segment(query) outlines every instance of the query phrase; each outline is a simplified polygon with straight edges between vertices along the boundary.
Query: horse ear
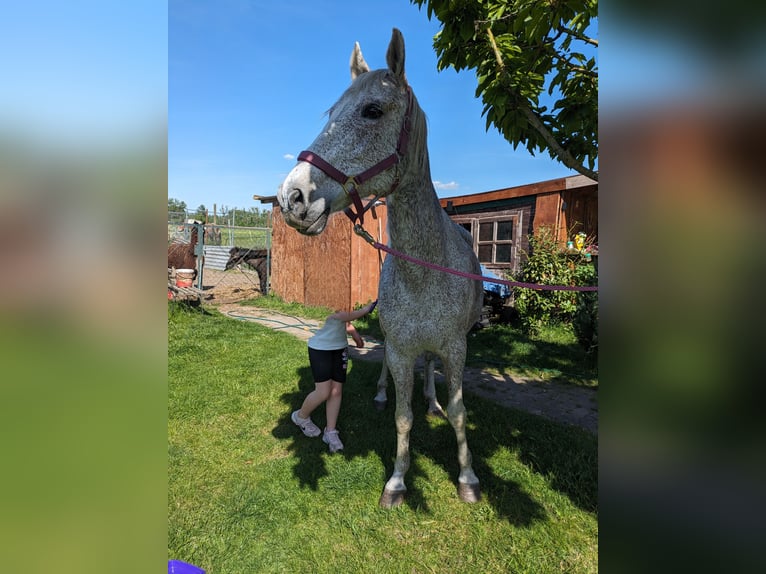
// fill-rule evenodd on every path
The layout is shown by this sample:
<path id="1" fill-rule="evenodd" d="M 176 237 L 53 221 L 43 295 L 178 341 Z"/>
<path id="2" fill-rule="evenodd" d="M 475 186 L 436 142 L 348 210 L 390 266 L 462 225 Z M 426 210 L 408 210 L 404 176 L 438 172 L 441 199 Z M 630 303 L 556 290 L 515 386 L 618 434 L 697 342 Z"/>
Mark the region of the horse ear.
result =
<path id="1" fill-rule="evenodd" d="M 363 57 L 359 43 L 356 41 L 350 60 L 350 65 L 352 81 L 362 74 L 370 71 L 370 69 Z"/>
<path id="2" fill-rule="evenodd" d="M 398 28 L 393 28 L 391 40 L 387 51 L 386 58 L 387 64 L 390 70 L 398 77 L 402 79 L 406 82 L 404 71 L 405 65 L 405 49 L 403 36 Z"/>

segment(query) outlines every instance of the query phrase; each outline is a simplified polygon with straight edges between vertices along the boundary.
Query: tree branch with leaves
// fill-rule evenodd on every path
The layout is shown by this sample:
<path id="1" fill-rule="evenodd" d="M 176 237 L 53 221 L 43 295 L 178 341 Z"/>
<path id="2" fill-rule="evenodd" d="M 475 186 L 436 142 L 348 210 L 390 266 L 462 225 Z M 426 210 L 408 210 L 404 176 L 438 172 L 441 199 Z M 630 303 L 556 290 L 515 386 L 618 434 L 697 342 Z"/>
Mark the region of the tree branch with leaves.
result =
<path id="1" fill-rule="evenodd" d="M 573 170 L 597 181 L 598 137 L 598 71 L 595 55 L 599 40 L 589 36 L 591 24 L 597 17 L 597 0 L 441 0 L 410 0 L 416 6 L 426 5 L 429 19 L 435 16 L 443 25 L 433 40 L 440 70 L 451 67 L 456 70 L 473 69 L 478 77 L 476 96 L 482 98 L 487 131 L 493 125 L 515 148 L 522 143 L 533 156 L 536 151 L 543 151 Z M 550 108 L 541 104 L 541 96 L 554 100 Z"/>

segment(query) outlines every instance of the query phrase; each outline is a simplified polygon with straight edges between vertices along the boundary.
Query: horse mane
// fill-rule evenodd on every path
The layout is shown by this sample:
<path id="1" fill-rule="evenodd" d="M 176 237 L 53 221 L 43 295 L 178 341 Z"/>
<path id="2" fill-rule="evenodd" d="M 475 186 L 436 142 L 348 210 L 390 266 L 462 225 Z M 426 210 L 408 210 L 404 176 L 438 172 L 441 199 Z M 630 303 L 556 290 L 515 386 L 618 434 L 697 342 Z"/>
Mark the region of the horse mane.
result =
<path id="1" fill-rule="evenodd" d="M 427 116 L 420 106 L 413 94 L 413 107 L 411 123 L 410 140 L 410 144 L 413 150 L 421 150 L 421 153 L 414 157 L 415 165 L 416 169 L 414 172 L 427 175 L 425 184 L 435 191 L 431 177 L 429 156 L 427 145 Z"/>

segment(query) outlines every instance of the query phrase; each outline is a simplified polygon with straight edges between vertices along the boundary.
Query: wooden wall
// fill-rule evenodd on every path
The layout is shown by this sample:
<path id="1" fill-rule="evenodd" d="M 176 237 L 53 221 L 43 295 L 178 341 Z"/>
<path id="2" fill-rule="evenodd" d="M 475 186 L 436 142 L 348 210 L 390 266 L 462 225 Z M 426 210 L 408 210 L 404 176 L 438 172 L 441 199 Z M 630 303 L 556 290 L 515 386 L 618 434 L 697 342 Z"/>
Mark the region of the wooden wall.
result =
<path id="1" fill-rule="evenodd" d="M 598 229 L 598 190 L 596 186 L 592 188 L 564 190 L 560 192 L 545 193 L 536 196 L 536 200 L 533 226 L 536 231 L 541 225 L 555 226 L 557 240 L 563 244 L 568 240 L 572 239 L 577 232 L 584 231 L 590 237 L 597 239 Z"/>
<path id="2" fill-rule="evenodd" d="M 323 233 L 317 236 L 305 236 L 285 224 L 279 207 L 275 205 L 273 209 L 273 233 L 271 290 L 286 302 L 296 302 L 312 306 L 322 306 L 334 309 L 347 310 L 376 299 L 379 279 L 379 252 L 355 234 L 350 220 L 343 214 L 332 214 Z M 375 208 L 379 219 L 374 219 L 369 211 L 365 216 L 365 229 L 379 241 L 386 244 L 386 217 L 385 206 Z"/>
<path id="3" fill-rule="evenodd" d="M 564 207 L 563 212 L 564 216 L 561 227 L 565 234 L 568 229 L 570 232 L 570 237 L 580 231 L 584 231 L 589 238 L 594 238 L 597 242 L 598 230 L 598 204 L 597 189 L 568 190 L 562 193 L 562 199 L 564 203 Z"/>
<path id="4" fill-rule="evenodd" d="M 561 196 L 560 192 L 550 192 L 541 194 L 536 196 L 533 224 L 533 231 L 536 232 L 542 226 L 553 226 L 557 234 L 557 239 L 565 241 L 565 232 L 561 228 Z"/>

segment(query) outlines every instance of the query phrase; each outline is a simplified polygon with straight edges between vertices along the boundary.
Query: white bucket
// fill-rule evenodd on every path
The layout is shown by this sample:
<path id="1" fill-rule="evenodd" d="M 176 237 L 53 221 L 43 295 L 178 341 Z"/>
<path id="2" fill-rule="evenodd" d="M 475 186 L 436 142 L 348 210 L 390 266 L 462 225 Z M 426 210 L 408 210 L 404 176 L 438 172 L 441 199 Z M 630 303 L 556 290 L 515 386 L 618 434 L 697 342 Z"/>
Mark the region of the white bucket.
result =
<path id="1" fill-rule="evenodd" d="M 176 269 L 176 286 L 181 287 L 192 287 L 193 283 L 194 276 L 195 270 L 191 269 Z"/>

